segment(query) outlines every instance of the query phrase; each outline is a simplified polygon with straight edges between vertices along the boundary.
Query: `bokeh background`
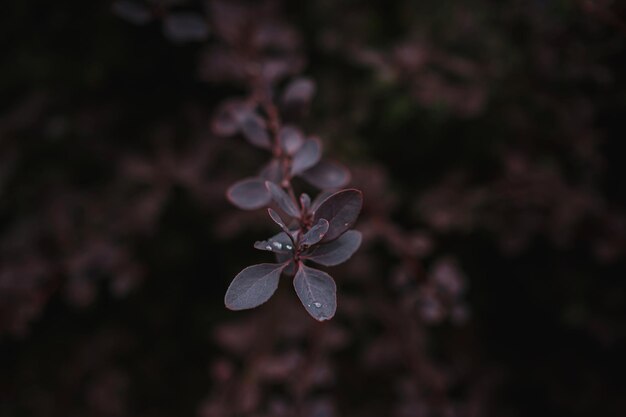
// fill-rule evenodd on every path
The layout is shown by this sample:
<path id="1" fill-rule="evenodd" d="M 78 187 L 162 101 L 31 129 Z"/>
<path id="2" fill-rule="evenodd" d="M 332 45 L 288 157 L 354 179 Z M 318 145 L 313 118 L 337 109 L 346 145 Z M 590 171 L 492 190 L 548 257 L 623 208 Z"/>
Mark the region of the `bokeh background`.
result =
<path id="1" fill-rule="evenodd" d="M 404 416 L 626 416 L 623 357 L 626 346 L 626 199 L 622 145 L 626 112 L 626 8 L 623 2 L 607 0 L 540 0 L 240 2 L 167 0 L 110 2 L 61 0 L 54 2 L 16 1 L 4 4 L 0 18 L 0 417 L 35 416 Z M 286 277 L 269 303 L 253 311 L 231 312 L 223 307 L 223 294 L 233 276 L 246 265 L 268 261 L 266 254 L 252 250 L 252 243 L 275 232 L 263 212 L 243 212 L 229 204 L 223 194 L 232 182 L 255 173 L 268 156 L 239 137 L 218 137 L 212 120 L 221 102 L 249 91 L 233 74 L 245 64 L 229 57 L 228 30 L 268 34 L 276 48 L 291 51 L 286 78 L 302 74 L 315 82 L 316 93 L 300 124 L 307 133 L 321 136 L 326 154 L 351 169 L 353 186 L 363 189 L 366 203 L 358 227 L 365 235 L 363 247 L 349 263 L 331 270 L 339 289 L 338 315 L 330 322 L 316 323 L 303 311 Z"/>

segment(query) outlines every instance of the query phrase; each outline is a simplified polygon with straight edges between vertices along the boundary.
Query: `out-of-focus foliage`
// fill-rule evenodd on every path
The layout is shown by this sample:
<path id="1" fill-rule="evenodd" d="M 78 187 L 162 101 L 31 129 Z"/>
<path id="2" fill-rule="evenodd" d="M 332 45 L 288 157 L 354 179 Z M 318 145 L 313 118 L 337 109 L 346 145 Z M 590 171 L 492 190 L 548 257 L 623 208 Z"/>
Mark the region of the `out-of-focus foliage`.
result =
<path id="1" fill-rule="evenodd" d="M 626 9 L 620 2 L 608 0 L 407 1 L 156 1 L 83 2 L 64 0 L 46 3 L 12 2 L 1 13 L 0 132 L 0 416 L 414 416 L 625 415 L 622 356 L 625 346 L 626 215 L 621 146 L 626 100 Z M 237 211 L 225 198 L 226 189 L 238 179 L 255 176 L 267 156 L 244 141 L 263 142 L 252 122 L 243 130 L 229 119 L 229 109 L 240 108 L 247 78 L 256 73 L 273 82 L 271 93 L 287 90 L 275 99 L 291 111 L 285 117 L 321 137 L 333 176 L 312 175 L 320 188 L 345 174 L 336 162 L 350 167 L 353 186 L 364 191 L 364 208 L 356 227 L 363 235 L 361 248 L 348 263 L 332 269 L 340 295 L 334 320 L 320 324 L 310 319 L 294 296 L 291 280 L 283 278 L 272 301 L 251 312 L 228 312 L 222 298 L 231 278 L 244 266 L 265 261 L 250 243 L 276 232 L 265 213 Z M 278 81 L 305 74 L 293 84 Z M 254 40 L 247 50 L 242 33 Z"/>

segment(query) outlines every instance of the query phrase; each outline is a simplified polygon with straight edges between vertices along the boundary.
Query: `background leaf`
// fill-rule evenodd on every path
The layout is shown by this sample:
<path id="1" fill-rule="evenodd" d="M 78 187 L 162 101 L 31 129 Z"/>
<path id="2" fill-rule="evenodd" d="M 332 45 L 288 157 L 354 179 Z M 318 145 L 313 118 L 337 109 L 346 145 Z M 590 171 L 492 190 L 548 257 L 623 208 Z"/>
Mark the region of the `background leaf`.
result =
<path id="1" fill-rule="evenodd" d="M 266 186 L 270 193 L 272 198 L 285 213 L 292 217 L 296 218 L 300 217 L 300 211 L 291 198 L 282 188 L 275 184 L 271 182 L 266 182 Z"/>
<path id="2" fill-rule="evenodd" d="M 298 174 L 312 167 L 318 163 L 321 157 L 321 144 L 318 138 L 308 138 L 296 154 L 294 155 L 291 168 L 292 175 Z"/>
<path id="3" fill-rule="evenodd" d="M 230 187 L 227 191 L 227 197 L 233 204 L 242 209 L 247 210 L 251 210 L 261 208 L 267 206 L 271 200 L 271 195 L 267 188 L 263 179 L 257 178 L 249 178 L 237 182 Z"/>
<path id="4" fill-rule="evenodd" d="M 322 160 L 318 164 L 302 173 L 300 175 L 303 179 L 312 185 L 322 190 L 339 188 L 345 186 L 350 180 L 350 173 L 345 167 L 335 162 L 333 162 Z"/>

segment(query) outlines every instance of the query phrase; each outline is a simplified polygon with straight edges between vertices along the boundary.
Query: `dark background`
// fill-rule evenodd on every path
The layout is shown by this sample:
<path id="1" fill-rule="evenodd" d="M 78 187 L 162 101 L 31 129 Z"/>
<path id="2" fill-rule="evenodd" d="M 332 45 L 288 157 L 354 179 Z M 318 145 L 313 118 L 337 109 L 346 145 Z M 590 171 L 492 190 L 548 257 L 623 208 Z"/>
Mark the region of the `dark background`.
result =
<path id="1" fill-rule="evenodd" d="M 220 139 L 211 132 L 211 118 L 221 100 L 246 93 L 245 85 L 206 79 L 209 47 L 220 42 L 202 2 L 163 2 L 151 23 L 136 26 L 113 13 L 110 2 L 10 2 L 0 17 L 0 416 L 344 415 L 455 416 L 623 416 L 626 411 L 624 371 L 626 295 L 624 258 L 626 230 L 623 152 L 626 99 L 626 9 L 617 1 L 473 1 L 419 1 L 276 2 L 275 12 L 298 32 L 306 64 L 304 73 L 316 82 L 317 93 L 302 128 L 323 138 L 326 153 L 349 167 L 366 200 L 360 228 L 368 237 L 360 254 L 333 273 L 339 288 L 339 312 L 332 324 L 316 324 L 301 311 L 287 281 L 268 305 L 248 312 L 228 312 L 223 306 L 223 294 L 232 277 L 247 264 L 264 261 L 251 244 L 273 232 L 263 213 L 244 213 L 229 205 L 223 194 L 229 184 L 256 171 L 266 156 L 237 137 Z M 460 301 L 468 319 L 455 321 L 452 314 L 433 320 L 419 305 L 421 289 L 440 259 L 453 259 L 467 288 Z M 162 21 L 177 10 L 201 13 L 210 22 L 207 40 L 182 43 L 163 34 Z M 397 226 L 407 243 L 418 237 L 427 247 L 408 261 L 389 248 L 373 227 L 380 217 Z M 265 352 L 289 370 L 263 381 L 256 360 Z M 302 390 L 296 381 L 312 369 L 323 369 L 332 376 Z M 335 349 L 315 351 L 315 335 L 331 340 L 330 328 L 342 335 Z M 394 274 L 411 264 L 418 283 L 395 287 Z M 417 337 L 401 354 L 390 329 Z M 298 330 L 286 336 L 278 330 L 288 315 Z M 406 364 L 420 345 L 416 367 Z M 435 375 L 445 375 L 445 384 L 431 383 Z"/>

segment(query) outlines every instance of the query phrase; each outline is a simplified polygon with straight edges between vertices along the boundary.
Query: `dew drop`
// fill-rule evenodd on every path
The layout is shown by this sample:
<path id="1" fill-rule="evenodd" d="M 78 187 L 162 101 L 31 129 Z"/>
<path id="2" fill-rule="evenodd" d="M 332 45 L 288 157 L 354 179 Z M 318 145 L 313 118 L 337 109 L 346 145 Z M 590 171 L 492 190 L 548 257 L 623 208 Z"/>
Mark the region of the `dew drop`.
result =
<path id="1" fill-rule="evenodd" d="M 287 245 L 285 246 L 287 250 L 291 250 L 294 248 L 290 245 Z"/>
<path id="2" fill-rule="evenodd" d="M 344 225 L 345 227 L 349 226 L 349 223 L 345 223 Z"/>
<path id="3" fill-rule="evenodd" d="M 273 242 L 272 244 L 275 248 L 280 249 L 282 249 L 282 244 L 279 242 Z"/>
<path id="4" fill-rule="evenodd" d="M 321 303 L 317 302 L 315 302 L 314 305 L 316 308 L 320 308 L 322 305 Z"/>
<path id="5" fill-rule="evenodd" d="M 266 247 L 266 251 L 267 250 L 271 251 L 272 249 L 273 248 L 269 245 L 267 245 Z"/>

